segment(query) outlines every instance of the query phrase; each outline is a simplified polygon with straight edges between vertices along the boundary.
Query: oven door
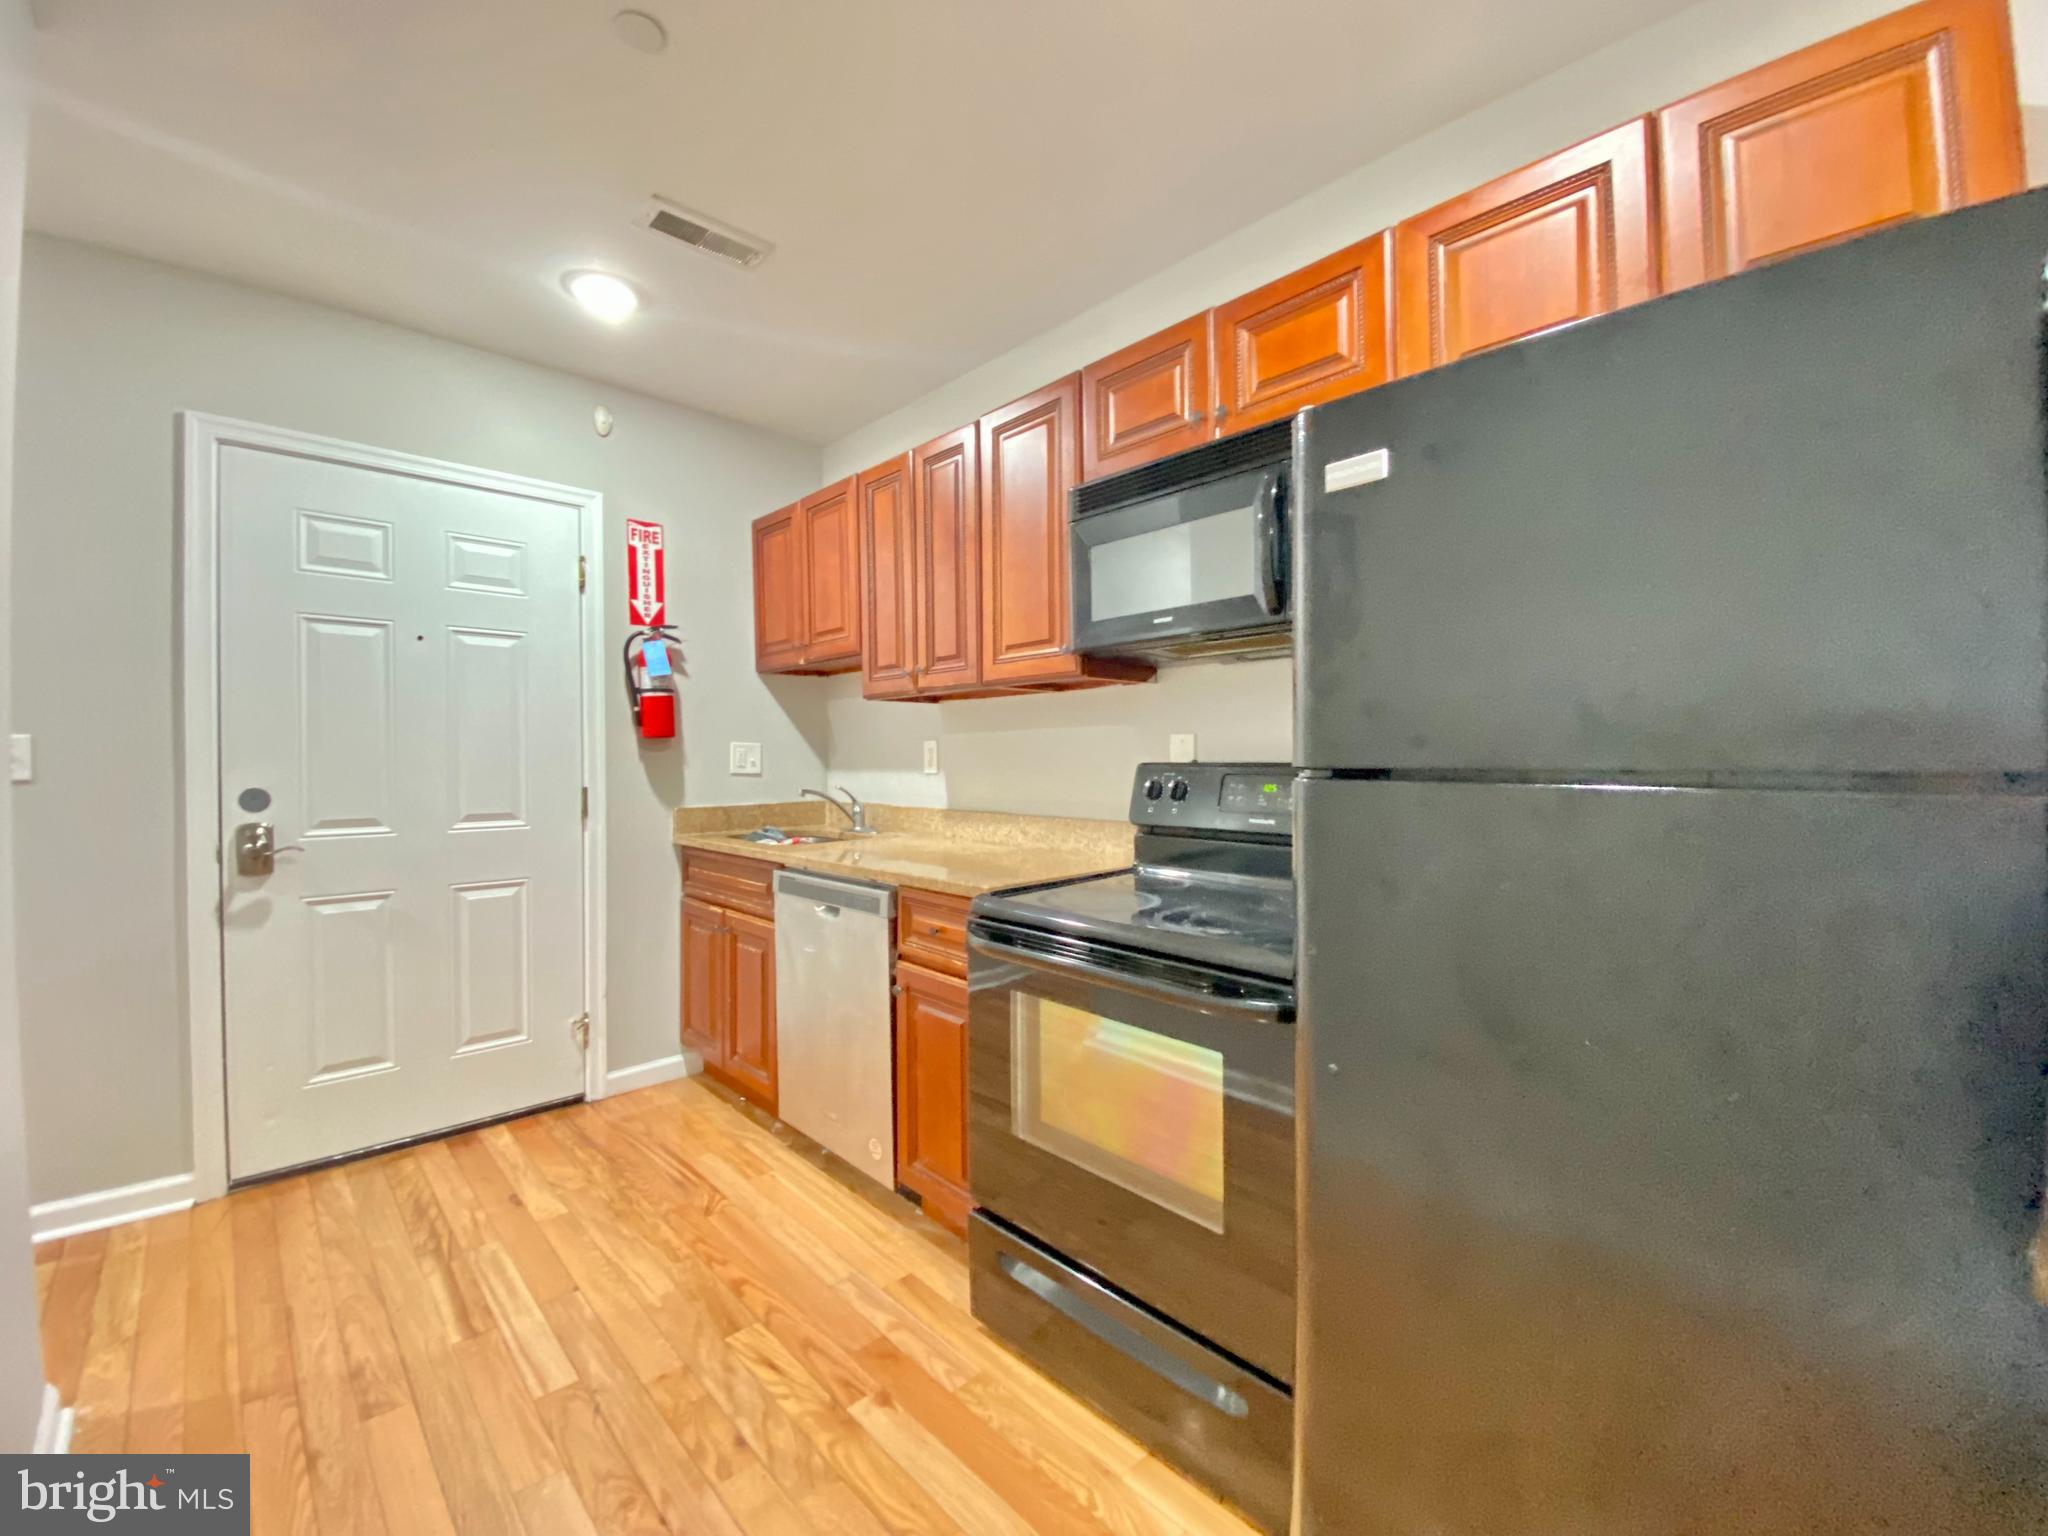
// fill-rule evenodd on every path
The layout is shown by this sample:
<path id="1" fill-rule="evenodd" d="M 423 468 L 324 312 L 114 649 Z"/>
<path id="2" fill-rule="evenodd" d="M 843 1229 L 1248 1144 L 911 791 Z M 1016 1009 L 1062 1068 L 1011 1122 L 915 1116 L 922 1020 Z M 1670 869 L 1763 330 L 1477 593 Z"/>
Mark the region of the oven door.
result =
<path id="1" fill-rule="evenodd" d="M 1284 628 L 1288 622 L 1287 466 L 1274 463 L 1074 518 L 1070 526 L 1074 645 L 1077 652 L 1141 653 L 1173 642 Z"/>
<path id="2" fill-rule="evenodd" d="M 986 1211 L 1280 1383 L 1292 1381 L 1295 1250 L 1292 988 L 1137 957 L 980 919 L 970 925 L 970 1168 L 974 1199 Z"/>

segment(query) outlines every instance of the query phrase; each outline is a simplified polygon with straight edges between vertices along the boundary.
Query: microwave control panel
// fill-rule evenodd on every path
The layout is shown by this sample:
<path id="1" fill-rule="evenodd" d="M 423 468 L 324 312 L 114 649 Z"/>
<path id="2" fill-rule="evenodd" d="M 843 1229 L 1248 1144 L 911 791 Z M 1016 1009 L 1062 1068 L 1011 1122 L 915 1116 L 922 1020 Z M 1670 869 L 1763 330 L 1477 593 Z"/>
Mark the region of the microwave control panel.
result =
<path id="1" fill-rule="evenodd" d="M 1134 782 L 1130 818 L 1136 826 L 1285 837 L 1291 835 L 1294 768 L 1286 764 L 1147 763 L 1139 766 Z"/>

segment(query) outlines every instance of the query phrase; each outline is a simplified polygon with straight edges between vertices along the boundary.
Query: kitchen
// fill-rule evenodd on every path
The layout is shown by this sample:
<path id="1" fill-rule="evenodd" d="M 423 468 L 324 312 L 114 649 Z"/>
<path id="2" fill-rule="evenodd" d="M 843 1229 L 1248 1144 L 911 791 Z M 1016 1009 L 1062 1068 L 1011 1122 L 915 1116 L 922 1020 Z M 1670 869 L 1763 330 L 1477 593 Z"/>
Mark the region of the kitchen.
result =
<path id="1" fill-rule="evenodd" d="M 424 442 L 399 410 L 300 406 L 290 352 L 343 346 L 343 326 L 244 301 L 89 243 L 78 210 L 48 202 L 25 279 L 17 563 L 64 547 L 25 513 L 76 474 L 98 327 L 157 337 L 116 408 L 138 438 L 195 409 L 202 457 L 309 451 L 249 421 L 403 448 L 411 475 L 492 463 L 543 499 L 597 486 L 600 719 L 581 730 L 588 821 L 520 877 L 456 868 L 458 963 L 525 966 L 534 991 L 463 993 L 458 1134 L 351 1164 L 370 1111 L 306 1123 L 237 1053 L 248 1031 L 109 1032 L 119 992 L 174 964 L 195 904 L 166 910 L 131 974 L 79 980 L 78 898 L 52 878 L 20 910 L 25 1021 L 98 990 L 82 1027 L 193 1089 L 151 1156 L 64 1144 L 49 1117 L 94 1090 L 56 1042 L 23 1029 L 46 1363 L 89 1448 L 135 1447 L 152 1338 L 109 1297 L 152 1294 L 161 1231 L 256 1283 L 226 1314 L 282 1349 L 285 1379 L 231 1362 L 239 1425 L 169 1447 L 254 1445 L 256 1486 L 303 1462 L 324 1529 L 345 1497 L 315 1438 L 350 1445 L 397 1530 L 404 1468 L 425 1472 L 452 1527 L 742 1528 L 1553 1529 L 1612 1515 L 1640 1528 L 1860 1529 L 1901 1508 L 1927 1528 L 2021 1529 L 2039 1506 L 2019 1213 L 2039 1186 L 2039 1106 L 2009 1076 L 2032 1052 L 2034 969 L 2001 946 L 2027 919 L 2040 742 L 2011 701 L 2040 692 L 2032 522 L 1920 529 L 1913 506 L 2008 501 L 2040 424 L 1988 385 L 2019 369 L 2011 272 L 2039 219 L 2021 150 L 2037 121 L 2024 7 L 1942 0 L 1741 35 L 1701 7 L 1525 88 L 1514 135 L 1480 107 L 1416 195 L 1383 171 L 1369 218 L 1314 209 L 1117 309 L 1088 313 L 806 453 L 691 424 L 688 449 L 615 475 L 672 424 L 648 404 L 592 385 L 531 399 L 560 426 Z M 22 870 L 54 871 L 65 796 L 118 782 L 85 764 L 17 620 L 16 718 L 46 754 L 16 799 Z M 291 1276 L 357 1248 L 323 1291 L 379 1301 L 409 1404 L 364 1397 L 356 1344 L 323 1354 L 295 1286 L 264 1313 L 266 1247 Z M 521 794 L 578 768 L 575 707 L 527 735 L 527 779 L 454 759 L 467 851 L 523 828 Z M 662 522 L 673 482 L 722 476 L 707 517 L 672 515 L 664 610 L 623 619 L 616 517 Z M 448 523 L 462 666 L 499 649 L 520 566 Z M 289 557 L 312 595 L 421 567 L 353 510 Z M 305 782 L 241 874 L 287 896 L 370 813 L 294 811 Z M 258 816 L 232 686 L 264 642 L 226 649 L 218 731 L 184 729 L 235 828 Z M 1799 1024 L 1757 1092 L 1752 1041 L 1708 1025 L 1746 953 Z M 478 1339 L 477 1410 L 507 1381 L 542 1414 L 486 1444 L 420 1382 Z M 548 981 L 586 1037 L 530 1079 L 499 1017 Z M 546 970 L 522 945 L 581 848 L 585 947 Z M 412 1063 L 344 1029 L 321 1097 L 390 1095 Z M 1829 1358 L 1773 1371 L 1747 1316 L 1656 1297 L 1689 1282 L 1767 1313 Z M 361 893 L 401 883 L 373 869 L 301 898 L 352 945 L 387 943 Z M 1802 1101 L 1900 1195 L 1852 1222 L 1848 1168 L 1795 1128 Z M 1545 1030 L 1571 1010 L 1638 1074 L 1607 1082 L 1566 1070 Z M 1642 1000 L 1701 1026 L 1721 1056 L 1656 1060 L 1628 1028 Z M 1850 838 L 1880 889 L 1930 871 L 1924 901 L 1842 903 L 1829 838 Z M 145 305 L 188 306 L 248 381 L 197 391 L 196 352 Z M 1987 1042 L 1916 1055 L 1908 1026 L 1986 1007 Z M 187 991 L 193 1021 L 250 995 L 238 907 L 224 934 L 226 997 Z M 1843 1255 L 1891 1222 L 1916 1232 L 1866 1291 Z M 250 560 L 234 471 L 211 485 L 225 561 Z M 1936 1243 L 1990 1321 L 1973 1334 L 1927 1277 Z M 1772 532 L 1757 478 L 1808 484 L 1812 518 Z M 1358 997 L 1446 1034 L 1331 1031 Z M 338 668 L 368 623 L 308 594 Z M 513 1508 L 462 1475 L 521 1444 Z M 1520 1283 L 1558 1320 L 1505 1331 L 1496 1313 Z M 1786 937 L 1826 910 L 1841 975 Z M 1701 1190 L 1685 1174 L 1734 1133 L 1753 1147 Z M 1732 397 L 1766 381 L 1736 434 L 1689 401 Z M 407 1331 L 406 1301 L 446 1309 L 451 1344 Z M 1856 509 L 1879 507 L 1898 543 L 1859 548 Z M 339 1365 L 357 1400 L 338 1417 L 312 1384 Z M 1693 1116 L 1688 1079 L 1755 1107 Z M 1413 512 L 1368 557 L 1362 537 L 1381 505 Z M 355 1010 L 389 1006 L 341 968 L 327 984 Z M 1371 1229 L 1410 1261 L 1375 1265 L 1353 1239 Z M 1836 345 L 1865 313 L 1898 341 Z M 1777 1245 L 1787 1220 L 1814 1236 L 1812 1263 Z M 1676 978 L 1645 991 L 1629 942 Z M 737 1464 L 692 1441 L 726 1424 Z M 1513 1361 L 1488 1389 L 1459 1363 Z M 1836 1450 L 1772 1454 L 1810 1430 Z M 1611 1115 L 1612 1157 L 1579 1115 Z"/>

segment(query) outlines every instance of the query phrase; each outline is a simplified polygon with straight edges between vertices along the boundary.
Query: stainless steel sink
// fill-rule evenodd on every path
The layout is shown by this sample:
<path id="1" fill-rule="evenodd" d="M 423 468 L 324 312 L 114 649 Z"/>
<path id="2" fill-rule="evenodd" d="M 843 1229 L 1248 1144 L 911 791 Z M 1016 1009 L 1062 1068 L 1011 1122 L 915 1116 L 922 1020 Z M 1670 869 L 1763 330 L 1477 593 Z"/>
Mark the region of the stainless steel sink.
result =
<path id="1" fill-rule="evenodd" d="M 742 832 L 721 834 L 731 839 L 767 846 L 795 846 L 833 843 L 850 840 L 852 834 L 844 833 L 784 829 L 772 826 L 764 826 Z"/>

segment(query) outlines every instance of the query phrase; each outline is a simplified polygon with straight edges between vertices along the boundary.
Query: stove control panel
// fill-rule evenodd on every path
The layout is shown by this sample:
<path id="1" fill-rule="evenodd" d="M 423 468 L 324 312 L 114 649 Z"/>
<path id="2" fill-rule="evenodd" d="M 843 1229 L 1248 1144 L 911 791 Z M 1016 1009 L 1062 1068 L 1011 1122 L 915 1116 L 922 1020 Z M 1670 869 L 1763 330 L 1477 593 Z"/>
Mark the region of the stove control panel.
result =
<path id="1" fill-rule="evenodd" d="M 1147 763 L 1137 769 L 1131 803 L 1130 821 L 1142 828 L 1174 828 L 1213 833 L 1246 833 L 1269 837 L 1291 836 L 1291 801 L 1294 771 L 1290 765 L 1265 763 Z"/>

